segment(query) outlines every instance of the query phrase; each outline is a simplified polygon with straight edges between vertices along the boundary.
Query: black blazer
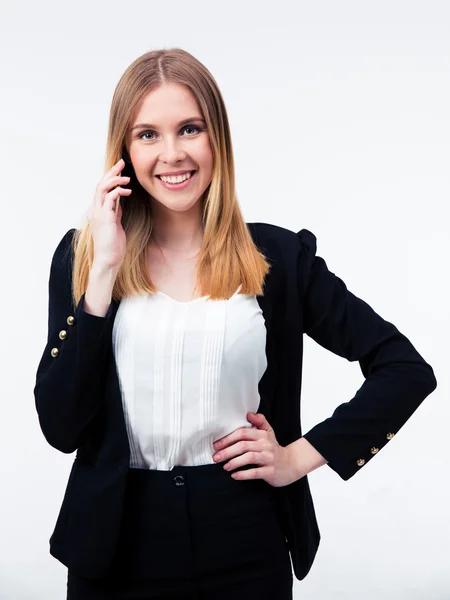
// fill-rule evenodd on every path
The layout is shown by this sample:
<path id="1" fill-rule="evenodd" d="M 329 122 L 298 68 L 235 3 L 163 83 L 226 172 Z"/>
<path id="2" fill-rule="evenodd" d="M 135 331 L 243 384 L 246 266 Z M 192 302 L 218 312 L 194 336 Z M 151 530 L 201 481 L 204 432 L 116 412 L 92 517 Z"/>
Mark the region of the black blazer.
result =
<path id="1" fill-rule="evenodd" d="M 433 370 L 399 330 L 380 316 L 365 302 L 348 291 L 344 282 L 329 270 L 324 260 L 316 255 L 316 236 L 305 228 L 297 233 L 278 226 L 262 223 L 248 223 L 247 227 L 255 243 L 273 265 L 266 278 L 263 296 L 257 296 L 267 327 L 266 353 L 268 366 L 259 384 L 260 404 L 258 411 L 264 414 L 273 428 L 279 443 L 285 446 L 301 437 L 300 404 L 302 373 L 303 334 L 307 334 L 323 347 L 351 361 L 358 361 L 365 380 L 353 398 L 337 407 L 332 415 L 312 428 L 304 437 L 329 461 L 328 465 L 344 480 L 348 480 L 374 457 L 398 431 L 437 385 Z M 84 294 L 75 308 L 71 300 L 72 253 L 70 244 L 75 230 L 71 229 L 65 234 L 55 250 L 50 269 L 49 286 L 48 337 L 37 371 L 34 392 L 40 426 L 48 444 L 65 453 L 77 451 L 62 504 L 50 542 L 50 554 L 79 575 L 90 578 L 103 577 L 111 563 L 117 543 L 129 461 L 129 447 L 115 362 L 112 350 L 112 329 L 119 302 L 112 302 L 105 317 L 94 316 L 82 310 Z M 295 577 L 301 581 L 309 572 L 318 548 L 320 537 L 307 476 L 287 486 L 275 488 L 277 506 L 290 551 Z"/>

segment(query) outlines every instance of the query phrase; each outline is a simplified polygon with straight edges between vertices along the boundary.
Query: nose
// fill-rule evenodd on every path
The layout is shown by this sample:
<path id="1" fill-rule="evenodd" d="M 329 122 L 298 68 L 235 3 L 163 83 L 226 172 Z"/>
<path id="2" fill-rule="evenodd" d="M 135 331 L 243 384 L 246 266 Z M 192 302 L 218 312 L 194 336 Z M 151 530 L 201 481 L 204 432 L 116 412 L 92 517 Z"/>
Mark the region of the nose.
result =
<path id="1" fill-rule="evenodd" d="M 186 153 L 183 149 L 182 145 L 182 141 L 169 137 L 163 142 L 162 150 L 159 157 L 162 162 L 170 163 L 174 163 L 178 162 L 186 157 Z"/>

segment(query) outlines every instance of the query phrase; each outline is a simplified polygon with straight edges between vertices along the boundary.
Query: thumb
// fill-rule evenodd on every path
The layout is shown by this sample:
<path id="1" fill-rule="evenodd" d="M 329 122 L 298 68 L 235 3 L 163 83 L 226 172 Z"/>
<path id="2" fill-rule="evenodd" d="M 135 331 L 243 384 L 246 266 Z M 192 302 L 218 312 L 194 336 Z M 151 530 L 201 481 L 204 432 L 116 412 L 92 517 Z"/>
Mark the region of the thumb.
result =
<path id="1" fill-rule="evenodd" d="M 262 413 L 256 413 L 248 412 L 247 415 L 247 420 L 254 424 L 259 428 L 268 430 L 271 429 L 265 417 Z"/>

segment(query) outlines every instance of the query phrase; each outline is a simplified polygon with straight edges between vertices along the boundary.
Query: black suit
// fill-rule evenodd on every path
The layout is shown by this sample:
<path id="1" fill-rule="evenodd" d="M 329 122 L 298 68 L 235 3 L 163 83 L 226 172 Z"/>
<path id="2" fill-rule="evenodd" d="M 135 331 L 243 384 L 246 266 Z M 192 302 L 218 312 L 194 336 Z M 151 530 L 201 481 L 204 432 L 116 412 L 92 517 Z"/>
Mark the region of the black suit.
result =
<path id="1" fill-rule="evenodd" d="M 328 460 L 329 467 L 346 481 L 371 460 L 389 441 L 437 385 L 433 370 L 398 329 L 374 312 L 369 305 L 348 291 L 343 281 L 329 271 L 324 260 L 316 255 L 316 237 L 305 228 L 297 233 L 270 224 L 248 223 L 248 228 L 256 244 L 273 265 L 266 279 L 264 295 L 256 297 L 264 315 L 267 331 L 266 353 L 268 365 L 259 385 L 260 408 L 274 429 L 278 442 L 285 446 L 301 437 L 300 400 L 302 373 L 303 333 L 307 334 L 322 346 L 350 361 L 358 361 L 366 381 L 351 400 L 337 407 L 332 416 L 312 428 L 304 437 Z M 129 447 L 116 368 L 112 348 L 112 327 L 119 303 L 113 300 L 105 318 L 92 315 L 82 310 L 84 295 L 74 310 L 70 294 L 73 228 L 65 234 L 55 251 L 50 272 L 48 338 L 37 372 L 34 391 L 40 426 L 49 444 L 65 453 L 77 452 L 53 535 L 50 539 L 50 553 L 82 577 L 103 577 L 112 559 L 117 541 L 129 463 Z M 289 546 L 296 579 L 303 580 L 311 567 L 319 544 L 320 536 L 307 476 L 286 487 L 275 488 L 283 527 Z"/>

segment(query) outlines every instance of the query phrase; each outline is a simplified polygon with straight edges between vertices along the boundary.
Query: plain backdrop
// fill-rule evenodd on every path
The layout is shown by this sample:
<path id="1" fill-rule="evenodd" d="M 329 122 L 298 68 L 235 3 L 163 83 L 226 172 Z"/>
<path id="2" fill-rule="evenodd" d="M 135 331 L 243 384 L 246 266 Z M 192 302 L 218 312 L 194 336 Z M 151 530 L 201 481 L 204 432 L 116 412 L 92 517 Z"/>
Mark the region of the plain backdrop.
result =
<path id="1" fill-rule="evenodd" d="M 103 170 L 108 116 L 113 91 L 122 73 L 135 58 L 154 48 L 182 47 L 208 66 L 222 91 L 229 114 L 236 163 L 238 196 L 246 220 L 272 223 L 297 231 L 305 227 L 317 235 L 318 253 L 351 290 L 402 331 L 434 369 L 439 386 L 377 457 L 346 483 L 326 465 L 309 475 L 322 538 L 314 565 L 304 581 L 293 580 L 296 600 L 446 600 L 450 598 L 450 506 L 448 445 L 449 401 L 449 326 L 450 4 L 445 1 L 415 1 L 221 2 L 201 1 L 139 2 L 0 2 L 1 89 L 0 100 L 1 221 L 1 420 L 0 598 L 6 600 L 60 600 L 65 598 L 67 569 L 48 553 L 48 541 L 54 527 L 74 456 L 61 454 L 47 444 L 39 428 L 33 394 L 37 366 L 46 343 L 49 269 L 55 247 L 68 229 L 80 226 Z M 358 365 L 331 354 L 305 336 L 302 418 L 305 432 L 354 395 L 364 380 Z"/>

